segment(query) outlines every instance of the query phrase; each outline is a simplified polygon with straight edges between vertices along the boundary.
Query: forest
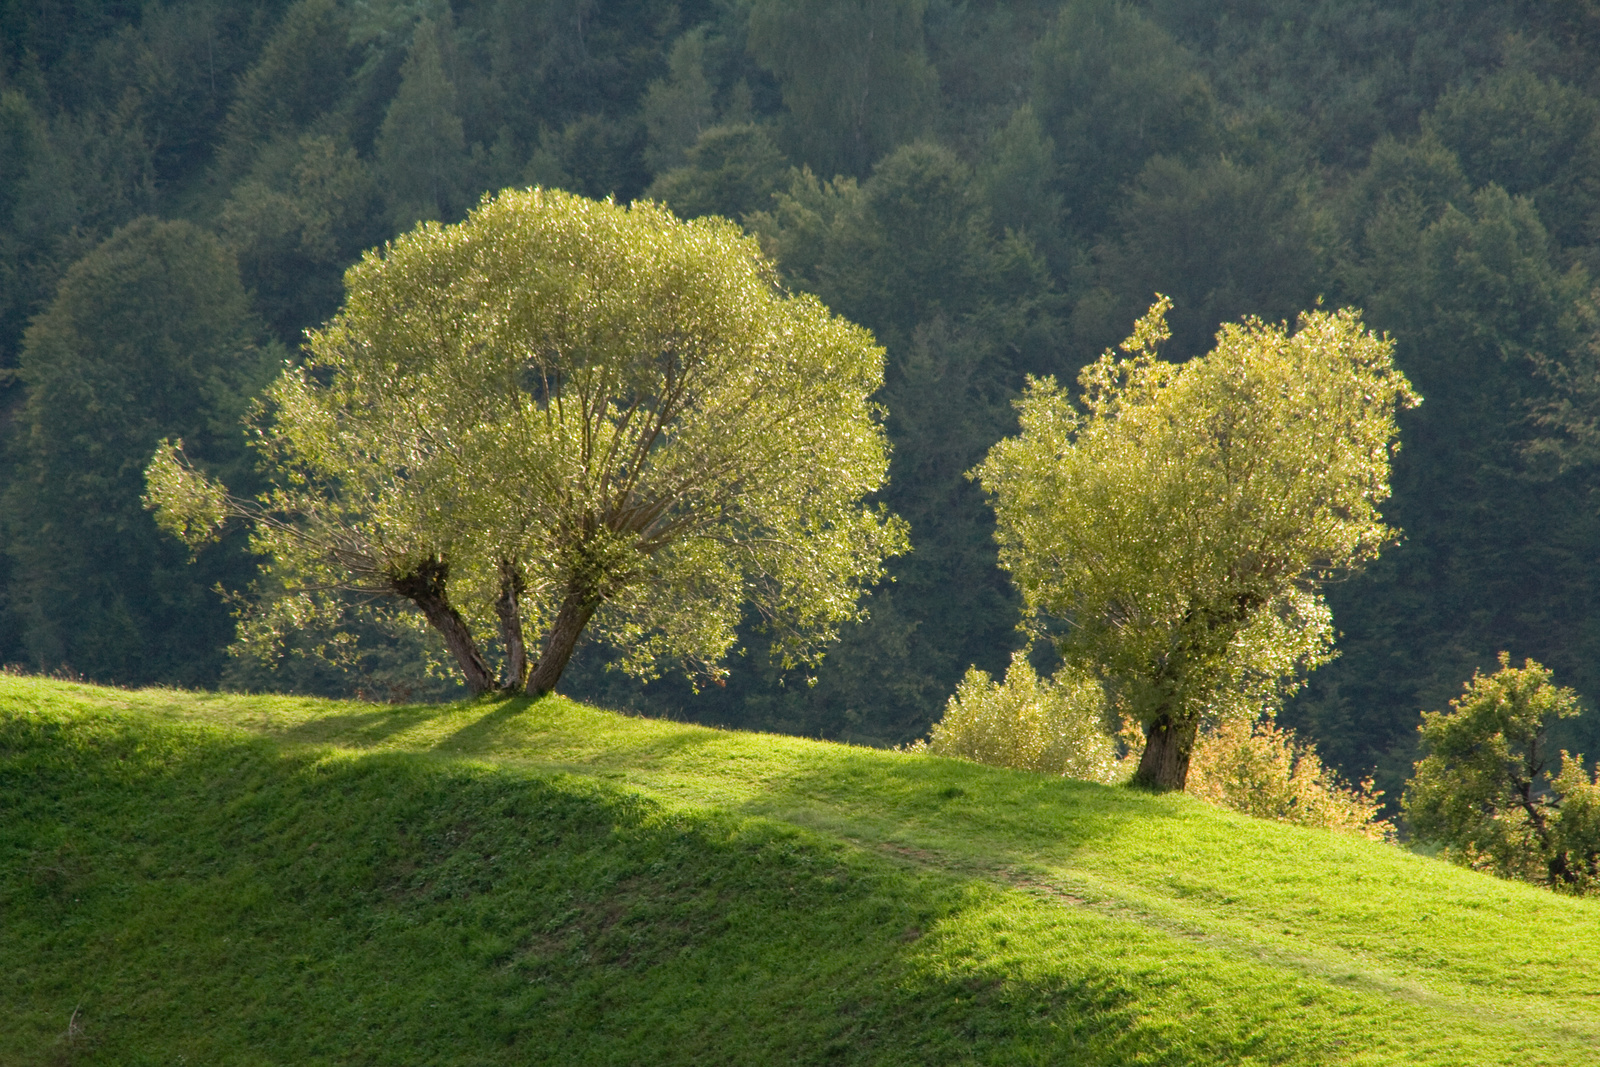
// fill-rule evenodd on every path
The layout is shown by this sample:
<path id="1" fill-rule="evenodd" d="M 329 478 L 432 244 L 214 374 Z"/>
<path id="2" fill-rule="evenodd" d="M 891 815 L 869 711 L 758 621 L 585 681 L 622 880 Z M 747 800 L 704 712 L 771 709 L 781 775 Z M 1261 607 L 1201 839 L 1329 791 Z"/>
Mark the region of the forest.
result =
<path id="1" fill-rule="evenodd" d="M 0 662 L 102 682 L 427 699 L 449 695 L 416 631 L 371 625 L 343 644 L 311 625 L 276 659 L 233 654 L 237 611 L 258 567 L 240 535 L 191 555 L 157 528 L 140 499 L 157 440 L 180 437 L 210 471 L 247 490 L 257 476 L 240 418 L 341 302 L 343 272 L 369 250 L 425 221 L 458 222 L 486 192 L 534 185 L 736 220 L 774 257 L 786 286 L 871 329 L 888 354 L 881 403 L 893 452 L 883 504 L 907 520 L 911 544 L 814 672 L 772 661 L 752 616 L 723 686 L 674 675 L 642 685 L 613 670 L 598 645 L 579 650 L 562 693 L 651 716 L 887 746 L 923 737 L 970 666 L 999 674 L 1021 643 L 1019 597 L 998 565 L 993 508 L 969 473 L 1016 424 L 1025 375 L 1075 379 L 1163 293 L 1172 299 L 1167 359 L 1204 354 L 1221 323 L 1351 306 L 1396 341 L 1395 360 L 1424 401 L 1404 414 L 1385 521 L 1404 532 L 1376 561 L 1327 589 L 1340 652 L 1280 713 L 1340 771 L 1396 792 L 1417 757 L 1419 711 L 1439 709 L 1502 651 L 1539 660 L 1586 699 L 1600 690 L 1600 2 L 1378 0 L 876 0 L 295 0 L 242 5 L 213 0 L 0 0 Z M 1600 733 L 1595 716 L 1566 719 L 1561 744 L 1594 753 Z"/>

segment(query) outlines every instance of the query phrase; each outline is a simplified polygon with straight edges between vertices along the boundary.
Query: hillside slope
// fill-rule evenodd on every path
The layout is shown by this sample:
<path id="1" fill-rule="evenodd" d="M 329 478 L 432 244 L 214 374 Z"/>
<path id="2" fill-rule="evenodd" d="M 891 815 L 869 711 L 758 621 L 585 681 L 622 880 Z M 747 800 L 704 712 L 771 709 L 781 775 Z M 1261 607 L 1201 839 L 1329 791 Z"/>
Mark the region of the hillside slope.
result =
<path id="1" fill-rule="evenodd" d="M 117 690 L 0 676 L 0 955 L 5 981 L 0 1063 L 763 1064 L 1581 1063 L 1600 1045 L 1600 905 L 1478 876 L 1380 844 L 1240 818 L 1181 796 L 1159 797 L 926 757 L 623 717 L 561 700 L 396 708 L 284 698 Z"/>

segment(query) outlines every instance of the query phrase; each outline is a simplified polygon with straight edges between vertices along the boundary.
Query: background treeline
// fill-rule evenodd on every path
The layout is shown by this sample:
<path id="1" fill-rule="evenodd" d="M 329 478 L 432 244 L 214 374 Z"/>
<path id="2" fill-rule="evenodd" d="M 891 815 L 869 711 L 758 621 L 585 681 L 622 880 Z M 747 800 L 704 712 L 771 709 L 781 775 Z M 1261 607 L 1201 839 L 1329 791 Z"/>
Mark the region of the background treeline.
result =
<path id="1" fill-rule="evenodd" d="M 5 439 L 0 660 L 115 682 L 423 694 L 410 649 L 370 633 L 343 674 L 291 655 L 276 667 L 228 658 L 233 622 L 222 590 L 246 589 L 254 563 L 236 540 L 189 557 L 140 510 L 141 472 L 158 438 L 173 435 L 238 486 L 251 464 L 237 420 L 302 336 L 337 308 L 342 270 L 364 250 L 424 219 L 457 221 L 485 190 L 534 183 L 735 217 L 760 235 L 789 282 L 875 330 L 890 354 L 884 401 L 895 451 L 886 503 L 910 521 L 914 548 L 814 678 L 782 674 L 753 642 L 726 687 L 698 693 L 679 678 L 636 687 L 588 653 L 563 687 L 607 704 L 732 725 L 888 744 L 922 736 L 969 665 L 1001 672 L 1017 644 L 1015 597 L 995 563 L 991 513 L 966 473 L 1015 422 L 1010 404 L 1026 372 L 1066 377 L 1120 338 L 1158 290 L 1174 297 L 1172 355 L 1203 353 L 1218 322 L 1250 314 L 1280 320 L 1316 303 L 1357 305 L 1399 340 L 1398 360 L 1427 402 L 1406 416 L 1389 517 L 1407 536 L 1375 566 L 1330 592 L 1344 652 L 1285 713 L 1343 771 L 1394 786 L 1410 768 L 1419 708 L 1438 708 L 1502 648 L 1541 660 L 1583 694 L 1600 694 L 1600 526 L 1595 471 L 1539 413 L 1584 421 L 1582 371 L 1600 359 L 1600 6 L 1593 1 L 1155 0 L 1146 3 L 917 0 L 485 0 L 478 2 L 0 0 L 0 417 Z M 1592 751 L 1599 734 L 1565 739 Z"/>

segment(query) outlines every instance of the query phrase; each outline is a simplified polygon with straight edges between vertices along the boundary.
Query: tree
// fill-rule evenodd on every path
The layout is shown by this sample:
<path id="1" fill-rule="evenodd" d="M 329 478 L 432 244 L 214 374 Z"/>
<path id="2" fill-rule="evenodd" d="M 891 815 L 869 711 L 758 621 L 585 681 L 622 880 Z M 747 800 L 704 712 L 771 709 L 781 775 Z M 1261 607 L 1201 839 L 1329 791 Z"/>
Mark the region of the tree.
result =
<path id="1" fill-rule="evenodd" d="M 1600 784 L 1583 771 L 1582 758 L 1560 751 L 1560 772 L 1553 774 L 1549 735 L 1555 722 L 1579 714 L 1577 694 L 1552 684 L 1552 673 L 1529 658 L 1520 669 L 1511 667 L 1508 653 L 1499 654 L 1500 670 L 1487 676 L 1477 671 L 1446 712 L 1425 712 L 1419 732 L 1427 751 L 1408 783 L 1403 806 L 1415 836 L 1445 845 L 1451 857 L 1464 865 L 1572 891 L 1585 891 L 1600 885 Z"/>
<path id="2" fill-rule="evenodd" d="M 1159 154 L 1182 159 L 1208 153 L 1217 143 L 1218 110 L 1209 84 L 1196 68 L 1195 58 L 1166 31 L 1132 5 L 1115 0 L 1075 0 L 1063 5 L 1048 31 L 1033 46 L 1032 104 L 1045 133 L 1052 138 L 1059 155 L 1061 182 L 1072 198 L 1075 222 L 1081 232 L 1096 233 L 1105 226 L 1122 187 L 1136 175 L 1150 157 Z"/>
<path id="3" fill-rule="evenodd" d="M 786 659 L 811 660 L 841 622 L 860 617 L 859 592 L 881 574 L 881 558 L 906 547 L 902 522 L 860 499 L 882 486 L 887 460 L 880 412 L 868 399 L 881 382 L 883 354 L 864 330 L 829 314 L 813 297 L 784 295 L 753 240 L 723 219 L 682 222 L 655 204 L 618 205 L 536 188 L 487 199 L 459 226 L 422 225 L 350 269 L 343 311 L 310 338 L 308 362 L 282 375 L 255 421 L 257 445 L 276 486 L 253 501 L 233 497 L 166 448 L 149 467 L 150 499 L 164 526 L 195 543 L 232 515 L 249 520 L 271 578 L 256 634 L 269 640 L 340 595 L 408 602 L 438 631 L 474 693 L 497 686 L 479 631 L 493 625 L 504 660 L 499 687 L 543 693 L 554 687 L 586 627 L 622 651 L 621 666 L 645 678 L 675 659 L 718 681 L 743 607 L 751 602 Z M 524 650 L 526 625 L 540 638 L 531 668 Z"/>
<path id="4" fill-rule="evenodd" d="M 863 175 L 884 153 L 922 133 L 937 95 L 938 77 L 925 55 L 923 28 L 925 0 L 758 0 L 749 7 L 748 43 L 751 54 L 777 77 L 789 114 L 786 129 L 790 154 L 824 174 Z"/>
<path id="5" fill-rule="evenodd" d="M 654 172 L 666 171 L 683 163 L 686 152 L 715 121 L 712 86 L 706 77 L 704 66 L 706 48 L 705 27 L 700 27 L 686 33 L 675 42 L 668 56 L 669 78 L 656 80 L 647 87 L 640 104 L 640 111 L 650 143 L 644 154 L 646 165 Z"/>
<path id="6" fill-rule="evenodd" d="M 1256 817 L 1333 830 L 1358 833 L 1373 839 L 1392 840 L 1395 834 L 1393 823 L 1379 816 L 1383 795 L 1370 777 L 1352 786 L 1322 762 L 1314 744 L 1298 740 L 1294 730 L 1281 727 L 1269 716 L 1253 723 L 1241 718 L 1226 719 L 1197 737 L 1186 791 L 1212 803 Z"/>
<path id="7" fill-rule="evenodd" d="M 454 110 L 455 89 L 445 72 L 440 44 L 441 30 L 425 18 L 416 27 L 396 95 L 389 106 L 374 146 L 395 229 L 404 230 L 420 220 L 441 220 L 456 216 L 468 161 L 462 123 Z"/>
<path id="8" fill-rule="evenodd" d="M 1459 88 L 1445 95 L 1423 119 L 1422 127 L 1456 152 L 1467 175 L 1474 185 L 1497 184 L 1512 196 L 1527 196 L 1535 203 L 1542 225 L 1564 246 L 1591 244 L 1600 233 L 1600 102 L 1578 89 L 1515 67 L 1501 70 L 1474 86 Z"/>
<path id="9" fill-rule="evenodd" d="M 140 509 L 141 474 L 162 435 L 185 436 L 198 459 L 236 478 L 249 476 L 241 421 L 251 397 L 271 379 L 275 351 L 259 343 L 259 330 L 231 257 L 216 238 L 187 222 L 145 218 L 127 224 L 68 270 L 52 303 L 33 322 L 25 337 L 20 374 L 28 391 L 10 448 L 14 474 L 0 506 L 12 574 L 10 594 L 22 619 L 24 646 L 36 668 L 71 667 L 99 680 L 128 684 L 214 684 L 230 627 L 227 606 L 209 591 L 218 581 L 234 582 L 248 576 L 249 560 L 242 551 L 209 551 L 190 569 L 180 548 L 161 536 Z"/>
<path id="10" fill-rule="evenodd" d="M 1304 313 L 1295 332 L 1253 319 L 1221 329 L 1213 352 L 1179 367 L 1157 358 L 1169 302 L 1161 297 L 1122 346 L 1125 359 L 1108 352 L 1081 374 L 1084 410 L 1080 413 L 1053 379 L 1030 380 L 1019 404 L 1021 433 L 998 443 L 975 473 L 995 499 L 1001 562 L 1022 591 L 1030 627 L 1053 636 L 1064 659 L 1094 668 L 1121 710 L 1142 722 L 1147 740 L 1134 781 L 1156 789 L 1183 789 L 1197 729 L 1205 717 L 1260 712 L 1301 672 L 1330 659 L 1333 630 L 1318 587 L 1327 578 L 1372 558 L 1393 533 L 1379 518 L 1396 438 L 1395 409 L 1417 400 L 1391 359 L 1392 343 L 1366 331 L 1354 310 Z"/>
<path id="11" fill-rule="evenodd" d="M 1552 478 L 1526 455 L 1537 434 L 1528 416 L 1562 395 L 1535 372 L 1544 360 L 1581 363 L 1587 283 L 1580 271 L 1564 271 L 1532 204 L 1491 185 L 1462 197 L 1453 161 L 1422 140 L 1380 166 L 1394 186 L 1375 200 L 1349 296 L 1365 309 L 1367 321 L 1397 337 L 1396 361 L 1429 402 L 1402 416 L 1406 445 L 1393 468 L 1390 522 L 1407 530 L 1404 544 L 1328 595 L 1345 633 L 1342 659 L 1319 675 L 1290 711 L 1295 725 L 1319 738 L 1330 762 L 1348 769 L 1378 767 L 1379 784 L 1397 794 L 1418 756 L 1409 723 L 1418 707 L 1443 707 L 1473 670 L 1493 663 L 1497 648 L 1512 641 L 1586 690 L 1595 685 L 1600 636 L 1578 619 L 1593 619 L 1600 588 L 1593 562 L 1600 524 L 1579 469 Z"/>
<path id="12" fill-rule="evenodd" d="M 1175 296 L 1170 351 L 1179 359 L 1204 352 L 1218 325 L 1251 313 L 1270 319 L 1289 317 L 1317 293 L 1315 228 L 1308 182 L 1295 176 L 1274 174 L 1272 168 L 1241 166 L 1221 157 L 1191 167 L 1169 157 L 1154 157 L 1132 183 L 1115 215 L 1118 228 L 1095 248 L 1095 287 L 1076 304 L 1073 330 L 1088 352 L 1116 342 L 1123 323 L 1138 315 L 1150 293 L 1157 290 Z"/>
<path id="13" fill-rule="evenodd" d="M 291 143 L 337 102 L 348 76 L 354 68 L 349 19 L 336 0 L 297 0 L 286 12 L 253 65 L 240 80 L 216 150 L 219 169 L 228 177 L 245 173 L 259 153 L 276 139 L 287 138 Z"/>
<path id="14" fill-rule="evenodd" d="M 372 172 L 349 145 L 328 137 L 308 135 L 301 138 L 284 174 L 254 176 L 236 184 L 217 217 L 218 228 L 238 257 L 240 276 L 280 340 L 296 343 L 305 329 L 327 319 L 337 308 L 342 296 L 343 269 L 389 230 L 378 209 L 380 197 Z"/>
<path id="15" fill-rule="evenodd" d="M 658 175 L 647 191 L 648 197 L 661 201 L 685 218 L 716 214 L 735 219 L 771 206 L 773 195 L 787 177 L 788 166 L 783 155 L 760 126 L 747 124 L 710 126 L 684 154 L 687 163 Z"/>

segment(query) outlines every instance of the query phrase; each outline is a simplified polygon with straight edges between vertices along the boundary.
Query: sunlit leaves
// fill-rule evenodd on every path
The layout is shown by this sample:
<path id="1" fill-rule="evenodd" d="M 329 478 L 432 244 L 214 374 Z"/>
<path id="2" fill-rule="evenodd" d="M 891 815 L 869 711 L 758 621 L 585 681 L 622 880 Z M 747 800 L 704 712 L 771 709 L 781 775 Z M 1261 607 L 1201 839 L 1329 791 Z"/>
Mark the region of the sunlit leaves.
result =
<path id="1" fill-rule="evenodd" d="M 1321 581 L 1373 557 L 1393 533 L 1380 518 L 1396 436 L 1395 409 L 1417 400 L 1391 360 L 1391 342 L 1365 331 L 1355 311 L 1306 313 L 1295 331 L 1254 320 L 1224 327 L 1211 354 L 1178 367 L 1156 355 L 1166 336 L 1164 299 L 1140 322 L 1119 356 L 1108 354 L 1083 372 L 1081 409 L 1052 379 L 1031 381 L 1019 406 L 1022 433 L 998 443 L 975 473 L 995 498 L 1002 562 L 1022 591 L 1033 629 L 1053 637 L 1067 657 L 1095 668 L 1127 710 L 1147 723 L 1163 715 L 1194 723 L 1203 715 L 1269 707 L 1299 672 L 1329 659 L 1334 630 L 1317 588 Z"/>
<path id="2" fill-rule="evenodd" d="M 626 208 L 538 189 L 489 197 L 459 226 L 424 224 L 350 268 L 343 311 L 310 338 L 308 363 L 280 377 L 257 424 L 260 450 L 278 479 L 275 490 L 238 512 L 254 517 L 258 548 L 274 560 L 291 593 L 333 587 L 366 594 L 395 595 L 397 579 L 425 559 L 447 563 L 449 600 L 477 627 L 490 625 L 508 573 L 515 575 L 521 619 L 543 634 L 564 610 L 621 650 L 624 668 L 647 677 L 672 660 L 716 678 L 745 603 L 753 603 L 786 659 L 812 661 L 840 623 L 860 617 L 859 593 L 880 576 L 881 559 L 906 546 L 902 522 L 860 501 L 881 486 L 888 465 L 880 411 L 867 399 L 881 384 L 883 354 L 864 330 L 833 316 L 813 298 L 784 294 L 753 240 L 720 218 L 685 223 L 647 202 Z M 172 509 L 183 501 L 158 495 L 163 471 L 153 470 L 152 495 Z M 571 654 L 547 645 L 545 657 Z"/>

